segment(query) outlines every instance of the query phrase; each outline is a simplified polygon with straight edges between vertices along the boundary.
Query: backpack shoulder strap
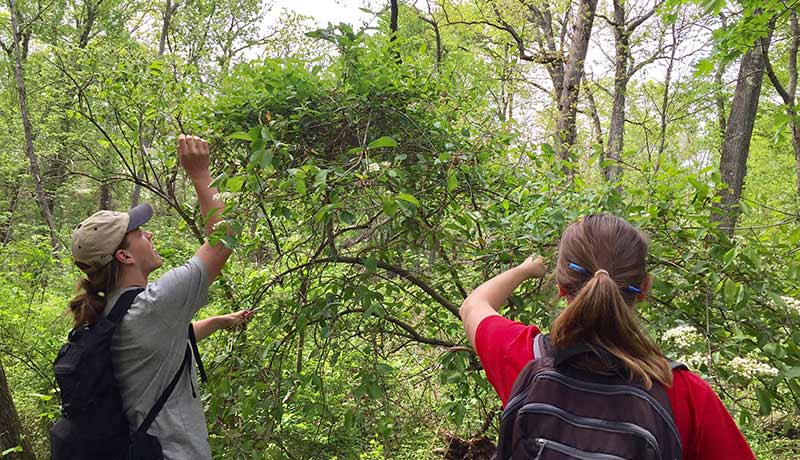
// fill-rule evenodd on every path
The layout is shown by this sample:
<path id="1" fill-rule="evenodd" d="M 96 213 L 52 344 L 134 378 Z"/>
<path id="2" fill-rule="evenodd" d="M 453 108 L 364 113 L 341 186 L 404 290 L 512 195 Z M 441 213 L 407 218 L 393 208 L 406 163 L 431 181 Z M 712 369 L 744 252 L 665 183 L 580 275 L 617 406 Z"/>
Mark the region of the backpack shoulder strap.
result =
<path id="1" fill-rule="evenodd" d="M 198 368 L 198 372 L 201 382 L 207 382 L 207 377 L 205 371 L 197 345 L 196 337 L 192 323 L 189 323 L 188 333 L 191 346 L 194 357 L 196 363 Z"/>
<path id="2" fill-rule="evenodd" d="M 534 337 L 533 342 L 533 353 L 534 359 L 553 356 L 553 351 L 550 342 L 549 338 L 549 334 L 539 333 Z"/>
<path id="3" fill-rule="evenodd" d="M 668 360 L 671 370 L 689 370 L 688 366 L 685 363 L 677 361 L 674 361 L 668 358 L 666 359 Z"/>
<path id="4" fill-rule="evenodd" d="M 137 433 L 145 433 L 156 417 L 170 396 L 191 359 L 191 352 L 188 343 L 186 349 L 181 365 L 172 380 L 155 403 L 137 430 Z"/>
<path id="5" fill-rule="evenodd" d="M 117 326 L 127 312 L 137 296 L 145 289 L 140 287 L 138 288 L 128 290 L 122 293 L 115 303 L 107 318 L 107 319 Z"/>
<path id="6" fill-rule="evenodd" d="M 206 382 L 207 378 L 197 346 L 196 338 L 192 324 L 190 323 L 188 329 L 188 335 L 190 343 L 187 346 L 183 360 L 181 365 L 173 379 L 156 402 L 142 423 L 136 431 L 143 434 L 149 427 L 155 419 L 172 393 L 184 371 L 191 361 L 192 353 L 198 366 L 198 373 L 202 382 Z"/>

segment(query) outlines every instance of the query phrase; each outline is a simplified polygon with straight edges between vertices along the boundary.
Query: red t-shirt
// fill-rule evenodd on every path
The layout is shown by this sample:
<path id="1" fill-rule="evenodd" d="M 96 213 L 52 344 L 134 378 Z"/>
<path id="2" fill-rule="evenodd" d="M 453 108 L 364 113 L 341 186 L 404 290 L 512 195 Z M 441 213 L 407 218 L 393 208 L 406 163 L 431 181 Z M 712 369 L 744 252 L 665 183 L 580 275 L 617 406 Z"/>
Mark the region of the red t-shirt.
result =
<path id="1" fill-rule="evenodd" d="M 670 400 L 675 421 L 681 437 L 684 460 L 751 460 L 755 458 L 749 446 L 725 407 L 715 393 L 705 381 L 693 373 L 685 370 L 673 371 L 673 385 L 666 389 Z M 477 329 L 475 341 L 476 349 L 488 379 L 499 395 L 504 407 L 509 398 L 514 382 L 523 368 L 533 357 L 533 338 L 541 332 L 536 326 L 515 322 L 500 316 L 490 316 L 481 321 Z"/>

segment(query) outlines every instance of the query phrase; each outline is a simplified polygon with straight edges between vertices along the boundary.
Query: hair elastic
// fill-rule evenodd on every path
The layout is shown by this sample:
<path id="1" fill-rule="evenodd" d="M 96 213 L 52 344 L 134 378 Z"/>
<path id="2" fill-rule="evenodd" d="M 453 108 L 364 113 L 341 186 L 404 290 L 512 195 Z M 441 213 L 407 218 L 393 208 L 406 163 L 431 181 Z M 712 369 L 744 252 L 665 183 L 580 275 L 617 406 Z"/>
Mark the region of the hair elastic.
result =
<path id="1" fill-rule="evenodd" d="M 568 265 L 569 269 L 573 270 L 586 275 L 590 275 L 591 272 L 583 267 L 573 262 L 569 262 Z M 642 290 L 632 285 L 625 286 L 621 289 L 634 294 L 642 294 Z M 610 275 L 607 271 L 603 269 L 599 269 L 595 274 L 596 276 L 598 272 L 603 272 L 610 276 Z"/>

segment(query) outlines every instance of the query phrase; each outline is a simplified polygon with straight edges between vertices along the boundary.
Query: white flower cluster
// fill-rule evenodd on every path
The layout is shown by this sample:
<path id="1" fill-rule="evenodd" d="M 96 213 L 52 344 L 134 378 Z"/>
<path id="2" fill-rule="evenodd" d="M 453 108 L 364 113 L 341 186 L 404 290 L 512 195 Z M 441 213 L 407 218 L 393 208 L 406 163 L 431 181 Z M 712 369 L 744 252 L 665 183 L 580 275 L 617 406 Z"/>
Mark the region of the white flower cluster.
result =
<path id="1" fill-rule="evenodd" d="M 387 161 L 383 161 L 385 162 L 369 162 L 367 166 L 367 170 L 370 172 L 376 172 L 382 169 L 390 168 L 391 164 L 391 163 Z"/>
<path id="2" fill-rule="evenodd" d="M 792 297 L 785 296 L 781 296 L 781 298 L 785 301 L 789 308 L 789 310 L 794 312 L 800 314 L 800 300 Z"/>
<path id="3" fill-rule="evenodd" d="M 662 341 L 670 341 L 682 348 L 688 348 L 694 344 L 702 341 L 702 337 L 695 327 L 686 325 L 675 327 L 664 332 L 662 336 Z"/>
<path id="4" fill-rule="evenodd" d="M 691 369 L 699 369 L 701 365 L 706 364 L 707 362 L 707 357 L 704 353 L 697 352 L 687 355 L 680 356 L 677 360 L 687 365 Z"/>
<path id="5" fill-rule="evenodd" d="M 745 357 L 735 357 L 730 361 L 729 365 L 733 371 L 737 374 L 747 378 L 752 379 L 758 376 L 764 376 L 773 377 L 778 375 L 779 371 L 767 363 L 763 362 L 752 356 Z"/>
<path id="6" fill-rule="evenodd" d="M 223 202 L 226 202 L 232 200 L 236 195 L 236 193 L 228 192 L 222 192 L 215 194 L 213 197 L 214 200 L 219 200 Z"/>

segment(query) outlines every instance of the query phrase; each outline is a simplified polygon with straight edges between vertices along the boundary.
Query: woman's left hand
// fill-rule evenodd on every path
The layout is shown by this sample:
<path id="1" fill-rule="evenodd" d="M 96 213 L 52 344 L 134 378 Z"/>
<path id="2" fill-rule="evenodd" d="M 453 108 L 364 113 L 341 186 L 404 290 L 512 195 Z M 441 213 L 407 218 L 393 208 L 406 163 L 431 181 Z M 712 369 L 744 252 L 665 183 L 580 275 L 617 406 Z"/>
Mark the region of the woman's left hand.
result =
<path id="1" fill-rule="evenodd" d="M 226 315 L 222 315 L 223 322 L 225 328 L 231 330 L 240 328 L 244 328 L 251 318 L 252 318 L 253 314 L 249 309 L 245 309 L 237 312 L 231 313 Z"/>

